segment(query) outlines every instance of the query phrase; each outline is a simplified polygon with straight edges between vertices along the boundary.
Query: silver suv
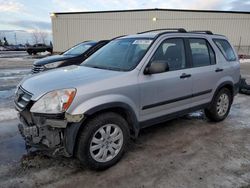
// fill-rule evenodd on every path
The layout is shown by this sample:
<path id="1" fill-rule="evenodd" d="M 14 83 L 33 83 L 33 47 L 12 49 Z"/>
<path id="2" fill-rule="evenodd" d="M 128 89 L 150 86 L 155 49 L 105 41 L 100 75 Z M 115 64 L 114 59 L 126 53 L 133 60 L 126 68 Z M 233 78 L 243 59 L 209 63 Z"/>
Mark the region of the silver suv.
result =
<path id="1" fill-rule="evenodd" d="M 76 156 L 82 164 L 94 169 L 104 169 L 110 167 L 120 160 L 129 143 L 129 139 L 137 137 L 140 129 L 198 110 L 203 109 L 209 120 L 217 122 L 224 120 L 228 114 L 235 95 L 238 91 L 238 85 L 240 78 L 239 62 L 235 52 L 225 36 L 216 35 L 209 31 L 198 31 L 188 32 L 183 29 L 158 29 L 114 39 L 104 47 L 99 50 L 79 66 L 69 66 L 31 76 L 22 81 L 17 88 L 15 100 L 16 108 L 19 112 L 20 122 L 19 128 L 28 145 L 49 150 L 69 157 Z"/>

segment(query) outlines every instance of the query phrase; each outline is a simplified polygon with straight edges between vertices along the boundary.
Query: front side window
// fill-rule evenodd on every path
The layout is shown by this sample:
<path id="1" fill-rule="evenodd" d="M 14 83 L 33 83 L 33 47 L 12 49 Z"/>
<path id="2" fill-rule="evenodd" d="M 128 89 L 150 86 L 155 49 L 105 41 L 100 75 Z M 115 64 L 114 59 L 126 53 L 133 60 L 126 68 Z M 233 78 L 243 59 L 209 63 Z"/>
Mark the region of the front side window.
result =
<path id="1" fill-rule="evenodd" d="M 65 52 L 64 53 L 63 55 L 80 55 L 84 53 L 85 52 L 95 44 L 94 42 L 85 42 L 87 43 L 82 43 L 75 46 L 71 48 Z"/>
<path id="2" fill-rule="evenodd" d="M 159 61 L 158 62 L 168 63 L 169 71 L 171 71 L 178 70 L 186 68 L 186 64 L 185 51 L 184 43 L 183 39 L 175 38 L 173 39 L 168 39 L 162 42 L 151 59 L 151 63 Z"/>
<path id="3" fill-rule="evenodd" d="M 112 41 L 99 50 L 91 56 L 83 63 L 80 65 L 96 68 L 113 70 L 120 71 L 129 71 L 135 68 L 143 57 L 153 40 L 152 39 L 130 38 L 125 38 L 123 39 L 117 39 L 113 41 Z"/>
<path id="4" fill-rule="evenodd" d="M 213 40 L 222 53 L 228 62 L 229 61 L 234 61 L 236 60 L 236 56 L 231 46 L 228 41 L 227 41 L 223 39 L 215 39 Z"/>
<path id="5" fill-rule="evenodd" d="M 207 66 L 213 64 L 215 64 L 215 56 L 214 51 L 213 51 L 211 46 L 209 45 L 205 39 L 199 39 L 195 38 L 193 39 L 189 39 L 189 40 L 191 51 L 193 66 L 194 67 L 198 67 Z"/>

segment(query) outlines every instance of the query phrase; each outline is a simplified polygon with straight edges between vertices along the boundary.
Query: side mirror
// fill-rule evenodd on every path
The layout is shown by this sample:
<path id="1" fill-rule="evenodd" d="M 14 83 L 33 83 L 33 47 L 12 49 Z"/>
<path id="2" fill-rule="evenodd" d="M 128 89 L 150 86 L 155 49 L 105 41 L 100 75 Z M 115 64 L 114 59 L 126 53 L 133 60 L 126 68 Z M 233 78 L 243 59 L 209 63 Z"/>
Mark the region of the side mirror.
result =
<path id="1" fill-rule="evenodd" d="M 152 74 L 161 73 L 169 71 L 169 66 L 167 61 L 162 60 L 158 60 L 156 61 L 152 61 L 150 65 L 150 66 L 145 69 L 144 74 Z"/>

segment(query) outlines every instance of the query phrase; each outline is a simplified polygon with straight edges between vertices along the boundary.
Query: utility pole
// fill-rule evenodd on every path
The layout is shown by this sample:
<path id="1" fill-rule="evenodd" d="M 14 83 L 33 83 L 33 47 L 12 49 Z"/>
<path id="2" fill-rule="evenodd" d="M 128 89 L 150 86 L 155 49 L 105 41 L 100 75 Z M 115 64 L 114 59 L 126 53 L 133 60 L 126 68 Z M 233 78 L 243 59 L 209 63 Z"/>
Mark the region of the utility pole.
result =
<path id="1" fill-rule="evenodd" d="M 17 45 L 17 41 L 16 32 L 14 32 L 15 45 Z"/>

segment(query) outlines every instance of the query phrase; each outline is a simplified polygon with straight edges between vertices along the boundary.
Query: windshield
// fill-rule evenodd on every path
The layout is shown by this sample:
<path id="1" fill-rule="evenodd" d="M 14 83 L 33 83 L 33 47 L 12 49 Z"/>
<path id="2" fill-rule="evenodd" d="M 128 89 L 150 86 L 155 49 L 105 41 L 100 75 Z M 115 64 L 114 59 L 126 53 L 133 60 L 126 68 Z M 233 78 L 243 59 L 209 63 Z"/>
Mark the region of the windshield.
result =
<path id="1" fill-rule="evenodd" d="M 75 46 L 71 48 L 62 54 L 65 55 L 80 55 L 82 54 L 95 44 L 97 43 L 91 42 L 85 42 L 87 43 L 82 43 Z"/>
<path id="2" fill-rule="evenodd" d="M 88 58 L 85 62 L 80 65 L 85 66 L 97 68 L 121 71 L 128 71 L 134 69 L 145 54 L 150 45 L 152 41 L 152 39 L 137 39 L 127 38 L 125 39 L 117 39 L 113 41 L 112 41 Z"/>

